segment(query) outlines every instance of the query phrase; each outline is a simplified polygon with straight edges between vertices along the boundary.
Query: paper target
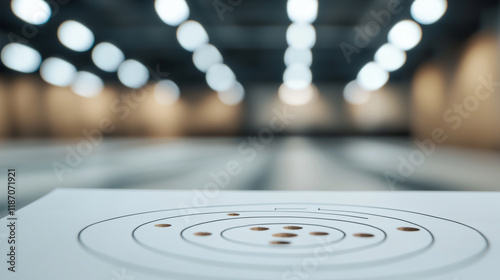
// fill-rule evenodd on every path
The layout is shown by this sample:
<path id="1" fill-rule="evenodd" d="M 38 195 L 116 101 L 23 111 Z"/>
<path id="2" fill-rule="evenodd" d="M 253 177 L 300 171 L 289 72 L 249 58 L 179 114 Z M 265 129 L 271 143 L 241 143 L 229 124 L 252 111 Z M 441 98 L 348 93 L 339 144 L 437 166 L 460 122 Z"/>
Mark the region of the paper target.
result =
<path id="1" fill-rule="evenodd" d="M 133 214 L 100 221 L 86 227 L 78 234 L 80 244 L 91 253 L 108 261 L 171 278 L 226 279 L 308 279 L 386 279 L 404 277 L 418 277 L 459 268 L 480 258 L 488 249 L 489 243 L 482 233 L 475 229 L 459 222 L 429 215 L 401 210 L 350 205 L 304 204 L 257 204 L 253 205 L 233 205 L 186 209 L 171 209 Z"/>

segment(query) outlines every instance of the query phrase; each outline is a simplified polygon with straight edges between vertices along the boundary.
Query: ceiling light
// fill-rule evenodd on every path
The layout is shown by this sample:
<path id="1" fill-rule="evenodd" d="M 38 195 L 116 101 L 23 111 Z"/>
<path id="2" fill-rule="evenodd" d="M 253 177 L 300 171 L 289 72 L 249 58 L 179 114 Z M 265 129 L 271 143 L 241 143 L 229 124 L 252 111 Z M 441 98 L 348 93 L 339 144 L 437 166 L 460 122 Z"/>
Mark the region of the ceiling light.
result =
<path id="1" fill-rule="evenodd" d="M 312 54 L 311 50 L 306 48 L 304 49 L 299 49 L 291 47 L 288 47 L 286 51 L 284 56 L 285 66 L 289 66 L 293 64 L 302 64 L 308 67 L 310 67 L 312 63 Z"/>
<path id="2" fill-rule="evenodd" d="M 49 5 L 45 1 L 41 0 L 12 0 L 11 5 L 12 10 L 15 15 L 26 22 L 35 25 L 40 25 L 46 23 L 49 19 L 51 15 L 51 10 Z"/>
<path id="3" fill-rule="evenodd" d="M 315 45 L 316 39 L 316 33 L 314 28 L 311 24 L 301 23 L 293 23 L 287 28 L 286 38 L 289 46 L 300 49 L 305 48 L 311 49 Z"/>
<path id="4" fill-rule="evenodd" d="M 234 84 L 237 81 L 233 72 L 227 65 L 223 64 L 216 64 L 211 66 L 206 73 L 206 81 L 210 88 L 216 91 L 225 91 L 230 89 Z"/>
<path id="5" fill-rule="evenodd" d="M 92 46 L 94 42 L 94 36 L 91 30 L 82 24 L 78 22 L 72 20 L 68 20 L 61 24 L 58 30 L 58 37 L 61 43 L 68 48 L 75 51 L 79 52 L 83 52 L 89 50 Z"/>
<path id="6" fill-rule="evenodd" d="M 119 48 L 112 44 L 107 42 L 103 42 L 95 46 L 92 52 L 92 59 L 96 66 L 102 70 L 109 72 L 116 72 L 118 68 L 125 58 L 123 52 Z"/>
<path id="7" fill-rule="evenodd" d="M 189 15 L 189 8 L 185 0 L 156 0 L 154 6 L 155 4 L 155 9 L 161 20 L 167 24 L 173 26 L 177 26 L 188 19 Z"/>
<path id="8" fill-rule="evenodd" d="M 373 91 L 377 90 L 386 84 L 389 78 L 389 73 L 378 65 L 377 63 L 371 62 L 365 65 L 360 71 L 357 76 L 357 81 L 358 85 L 364 89 L 369 91 Z"/>
<path id="9" fill-rule="evenodd" d="M 1 52 L 1 59 L 4 65 L 11 69 L 21 72 L 26 73 L 31 73 L 36 71 L 39 67 L 41 63 L 41 56 L 38 51 L 34 49 L 24 45 L 16 43 L 10 43 L 3 48 Z"/>
<path id="10" fill-rule="evenodd" d="M 291 88 L 289 89 L 299 90 L 303 89 L 310 85 L 312 81 L 312 74 L 310 70 L 307 66 L 300 64 L 294 64 L 288 67 L 287 67 L 285 71 L 283 76 L 283 80 L 287 87 Z"/>
<path id="11" fill-rule="evenodd" d="M 409 50 L 416 46 L 420 42 L 422 35 L 422 31 L 419 25 L 415 22 L 411 20 L 403 20 L 396 24 L 389 32 L 388 37 L 388 41 L 393 45 L 403 50 Z"/>
<path id="12" fill-rule="evenodd" d="M 68 62 L 64 60 L 59 58 L 51 57 L 43 61 L 40 67 L 40 73 L 42 78 L 48 83 L 57 86 L 64 87 L 70 85 L 73 81 L 76 73 L 76 69 L 73 65 Z"/>
<path id="13" fill-rule="evenodd" d="M 146 84 L 149 78 L 149 74 L 148 70 L 144 65 L 137 61 L 132 59 L 128 59 L 121 64 L 118 69 L 118 77 L 121 82 L 126 86 L 132 88 L 139 88 Z"/>
<path id="14" fill-rule="evenodd" d="M 205 44 L 198 47 L 194 52 L 192 57 L 194 64 L 200 71 L 205 72 L 214 64 L 222 63 L 223 59 L 220 53 L 215 46 L 209 44 Z"/>
<path id="15" fill-rule="evenodd" d="M 177 38 L 181 46 L 185 49 L 189 51 L 194 51 L 198 47 L 204 44 L 207 44 L 209 40 L 208 35 L 205 30 L 201 24 L 193 20 L 189 20 L 180 25 L 177 30 Z"/>
<path id="16" fill-rule="evenodd" d="M 317 18 L 318 6 L 318 0 L 288 0 L 287 7 L 287 12 L 289 17 L 292 22 L 311 23 Z"/>
<path id="17" fill-rule="evenodd" d="M 426 25 L 434 23 L 440 19 L 443 16 L 447 9 L 447 0 L 415 0 L 411 7 L 411 14 L 414 19 L 421 24 L 426 24 Z"/>
<path id="18" fill-rule="evenodd" d="M 388 71 L 394 71 L 398 69 L 403 66 L 406 60 L 406 53 L 398 48 L 388 43 L 380 47 L 375 54 L 375 62 L 383 68 Z"/>

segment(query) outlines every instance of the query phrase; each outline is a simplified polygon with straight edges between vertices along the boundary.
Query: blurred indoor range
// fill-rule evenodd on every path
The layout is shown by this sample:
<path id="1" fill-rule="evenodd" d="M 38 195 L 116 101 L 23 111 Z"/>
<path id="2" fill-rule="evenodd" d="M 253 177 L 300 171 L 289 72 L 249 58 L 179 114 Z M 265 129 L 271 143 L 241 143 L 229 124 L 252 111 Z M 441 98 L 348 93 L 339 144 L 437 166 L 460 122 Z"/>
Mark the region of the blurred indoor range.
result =
<path id="1" fill-rule="evenodd" d="M 266 190 L 445 190 L 500 191 L 500 56 L 500 2 L 492 0 L 274 0 L 46 0 L 0 1 L 0 154 L 2 166 L 18 168 L 18 204 L 24 206 L 56 188 L 111 188 L 188 189 L 194 192 L 215 192 L 224 189 Z M 7 199 L 0 199 L 1 216 L 5 216 Z"/>

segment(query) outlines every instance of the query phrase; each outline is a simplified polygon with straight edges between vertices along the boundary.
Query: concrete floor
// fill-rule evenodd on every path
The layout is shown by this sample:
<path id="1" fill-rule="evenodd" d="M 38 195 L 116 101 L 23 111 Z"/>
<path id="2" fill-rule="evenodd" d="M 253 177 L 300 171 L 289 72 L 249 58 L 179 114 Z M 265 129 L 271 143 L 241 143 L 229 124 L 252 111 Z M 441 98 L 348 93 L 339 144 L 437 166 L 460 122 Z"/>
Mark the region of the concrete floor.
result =
<path id="1" fill-rule="evenodd" d="M 500 191 L 500 153 L 445 146 L 439 146 L 425 154 L 406 138 L 303 138 L 293 137 L 289 138 L 277 138 L 266 141 L 244 138 L 190 138 L 168 139 L 131 139 L 109 138 L 96 145 L 89 142 L 81 143 L 77 140 L 37 140 L 5 141 L 0 144 L 0 155 L 3 167 L 15 167 L 17 171 L 17 208 L 23 207 L 56 188 L 125 188 L 148 189 L 190 189 L 195 192 L 214 189 L 249 190 L 330 190 L 334 191 L 449 190 Z M 0 191 L 0 217 L 6 216 L 7 190 Z M 6 183 L 6 169 L 0 176 Z"/>

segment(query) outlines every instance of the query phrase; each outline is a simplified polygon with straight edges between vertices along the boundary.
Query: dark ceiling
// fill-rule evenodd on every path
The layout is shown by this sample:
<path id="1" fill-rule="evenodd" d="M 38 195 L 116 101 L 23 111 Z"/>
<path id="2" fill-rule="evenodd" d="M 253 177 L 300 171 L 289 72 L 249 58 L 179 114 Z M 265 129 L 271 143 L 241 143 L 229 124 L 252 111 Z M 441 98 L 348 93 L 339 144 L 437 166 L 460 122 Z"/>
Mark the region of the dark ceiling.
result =
<path id="1" fill-rule="evenodd" d="M 195 68 L 191 59 L 191 53 L 181 48 L 175 36 L 176 28 L 164 24 L 156 14 L 153 0 L 53 0 L 61 3 L 47 24 L 33 28 L 14 16 L 10 8 L 10 1 L 0 1 L 0 47 L 8 43 L 13 33 L 22 36 L 23 31 L 36 32 L 28 36 L 27 43 L 40 51 L 44 58 L 57 55 L 75 64 L 79 70 L 89 70 L 109 81 L 117 81 L 116 74 L 103 72 L 93 65 L 89 52 L 79 53 L 68 50 L 58 42 L 56 30 L 64 20 L 74 19 L 88 26 L 95 34 L 96 42 L 109 41 L 120 47 L 128 58 L 134 58 L 153 68 L 159 65 L 161 70 L 170 73 L 172 79 L 181 84 L 204 84 L 204 75 Z M 231 1 L 240 4 L 225 13 L 222 21 L 214 7 L 214 3 L 228 3 L 227 0 L 187 0 L 191 11 L 190 19 L 199 21 L 207 30 L 211 41 L 222 53 L 225 61 L 234 71 L 238 79 L 244 83 L 265 82 L 281 82 L 284 69 L 283 55 L 287 45 L 285 36 L 289 21 L 286 11 L 286 0 L 251 0 Z M 311 68 L 316 82 L 347 82 L 353 79 L 364 64 L 372 60 L 375 50 L 386 42 L 387 34 L 391 26 L 400 20 L 411 18 L 409 10 L 412 1 L 400 1 L 405 11 L 393 16 L 388 26 L 383 28 L 359 54 L 354 54 L 348 64 L 339 47 L 341 42 L 352 44 L 355 33 L 354 27 L 363 26 L 374 18 L 369 12 L 386 10 L 388 0 L 320 0 L 318 17 L 314 24 L 317 31 L 317 41 L 313 51 L 314 62 Z M 449 0 L 448 9 L 442 20 L 429 26 L 423 26 L 423 40 L 415 49 L 409 51 L 407 64 L 401 69 L 391 74 L 391 81 L 408 79 L 421 61 L 453 50 L 491 18 L 496 18 L 498 1 L 486 0 Z M 4 66 L 0 66 L 1 72 L 13 72 Z"/>

